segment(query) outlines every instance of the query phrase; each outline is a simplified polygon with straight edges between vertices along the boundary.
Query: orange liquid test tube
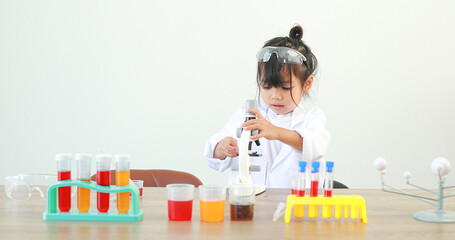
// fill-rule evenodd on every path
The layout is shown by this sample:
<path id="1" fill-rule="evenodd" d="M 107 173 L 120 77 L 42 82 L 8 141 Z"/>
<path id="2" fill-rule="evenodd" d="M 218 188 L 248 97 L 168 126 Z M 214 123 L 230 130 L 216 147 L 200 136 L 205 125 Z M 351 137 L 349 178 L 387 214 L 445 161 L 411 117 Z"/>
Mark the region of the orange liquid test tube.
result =
<path id="1" fill-rule="evenodd" d="M 129 184 L 130 174 L 130 156 L 128 155 L 117 155 L 113 158 L 115 158 L 116 166 L 116 185 L 119 186 L 124 186 Z M 121 213 L 127 213 L 129 209 L 130 201 L 129 197 L 131 193 L 127 192 L 123 192 L 121 193 L 117 193 L 117 208 L 120 214 Z"/>
<path id="2" fill-rule="evenodd" d="M 90 208 L 90 189 L 85 188 L 81 187 L 78 187 L 77 192 L 77 207 L 80 213 L 81 212 L 88 212 L 88 211 Z M 91 180 L 81 180 L 84 181 L 88 182 Z"/>
<path id="3" fill-rule="evenodd" d="M 92 156 L 89 154 L 77 154 L 76 153 L 75 158 L 77 162 L 77 172 L 78 180 L 84 181 L 86 182 L 90 182 L 91 166 L 91 162 Z M 77 187 L 77 207 L 79 211 L 79 212 L 84 213 L 89 211 L 90 207 L 90 189 L 85 188 L 81 187 Z"/>

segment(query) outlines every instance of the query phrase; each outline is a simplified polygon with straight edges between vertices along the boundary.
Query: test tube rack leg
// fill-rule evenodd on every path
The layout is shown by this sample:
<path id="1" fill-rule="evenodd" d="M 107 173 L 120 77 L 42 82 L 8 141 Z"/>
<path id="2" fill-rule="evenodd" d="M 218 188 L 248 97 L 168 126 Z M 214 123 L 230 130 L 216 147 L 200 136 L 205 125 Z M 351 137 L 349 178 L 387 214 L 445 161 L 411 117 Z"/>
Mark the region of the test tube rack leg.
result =
<path id="1" fill-rule="evenodd" d="M 141 221 L 143 217 L 143 212 L 139 206 L 139 188 L 133 184 L 122 186 L 102 186 L 97 184 L 94 181 L 88 182 L 77 180 L 63 180 L 65 181 L 60 181 L 50 186 L 47 191 L 47 206 L 46 210 L 43 214 L 43 220 L 77 221 L 99 221 L 122 222 L 134 222 Z M 107 193 L 113 193 L 130 192 L 132 197 L 132 202 L 130 210 L 126 213 L 120 213 L 116 210 L 110 210 L 106 213 L 99 213 L 96 209 L 91 209 L 86 213 L 80 213 L 77 209 L 72 209 L 68 212 L 60 212 L 57 208 L 58 196 L 57 191 L 59 187 L 76 186 L 81 187 L 100 192 Z"/>
<path id="2" fill-rule="evenodd" d="M 285 215 L 285 222 L 289 223 L 291 219 L 291 213 L 294 206 L 294 212 L 297 205 L 300 209 L 306 206 L 310 209 L 313 208 L 319 209 L 320 205 L 322 208 L 322 216 L 325 218 L 332 218 L 332 205 L 334 210 L 334 214 L 333 215 L 335 219 L 340 219 L 344 214 L 344 218 L 349 218 L 349 207 L 351 211 L 351 219 L 357 219 L 360 214 L 360 219 L 363 223 L 367 223 L 367 218 L 365 201 L 363 197 L 356 195 L 335 195 L 331 197 L 298 197 L 295 195 L 289 195 L 287 199 Z M 318 213 L 308 211 L 308 216 L 315 219 L 318 215 Z"/>

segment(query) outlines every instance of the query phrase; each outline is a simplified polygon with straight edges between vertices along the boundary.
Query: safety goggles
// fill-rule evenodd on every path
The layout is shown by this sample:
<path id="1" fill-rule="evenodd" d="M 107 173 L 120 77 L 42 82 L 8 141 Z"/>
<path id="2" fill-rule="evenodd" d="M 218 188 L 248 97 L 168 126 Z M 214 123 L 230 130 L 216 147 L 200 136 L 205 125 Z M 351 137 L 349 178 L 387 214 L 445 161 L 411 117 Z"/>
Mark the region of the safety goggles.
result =
<path id="1" fill-rule="evenodd" d="M 57 182 L 57 175 L 37 174 L 20 174 L 16 176 L 9 176 L 5 178 L 5 187 L 4 187 L 6 195 L 12 200 L 23 201 L 30 199 L 33 190 L 37 190 L 40 194 L 43 199 L 46 199 L 47 191 L 49 186 Z"/>
<path id="2" fill-rule="evenodd" d="M 297 64 L 306 65 L 305 63 L 307 60 L 305 56 L 301 53 L 291 48 L 285 47 L 274 47 L 268 46 L 270 47 L 265 47 L 261 49 L 260 50 L 257 54 L 257 61 L 260 62 L 265 62 L 269 61 L 272 54 L 275 54 L 277 58 L 280 63 L 289 64 Z"/>

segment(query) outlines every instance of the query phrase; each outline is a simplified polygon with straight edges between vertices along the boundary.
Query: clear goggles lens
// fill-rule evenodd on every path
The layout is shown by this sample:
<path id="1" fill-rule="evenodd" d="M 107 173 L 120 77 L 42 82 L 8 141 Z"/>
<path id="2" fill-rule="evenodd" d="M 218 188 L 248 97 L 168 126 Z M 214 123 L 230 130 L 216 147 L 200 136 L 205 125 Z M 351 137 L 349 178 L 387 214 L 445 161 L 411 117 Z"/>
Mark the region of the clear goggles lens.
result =
<path id="1" fill-rule="evenodd" d="M 272 54 L 276 54 L 277 59 L 281 63 L 288 64 L 301 64 L 303 65 L 307 60 L 305 56 L 301 53 L 291 48 L 285 47 L 264 47 L 258 52 L 257 57 L 258 62 L 265 62 L 269 61 Z"/>
<path id="2" fill-rule="evenodd" d="M 28 200 L 31 196 L 33 190 L 37 190 L 42 198 L 46 200 L 47 190 L 50 185 L 57 183 L 57 175 L 35 174 L 21 174 L 16 176 L 9 176 L 5 178 L 5 192 L 8 197 L 13 200 L 22 201 Z"/>

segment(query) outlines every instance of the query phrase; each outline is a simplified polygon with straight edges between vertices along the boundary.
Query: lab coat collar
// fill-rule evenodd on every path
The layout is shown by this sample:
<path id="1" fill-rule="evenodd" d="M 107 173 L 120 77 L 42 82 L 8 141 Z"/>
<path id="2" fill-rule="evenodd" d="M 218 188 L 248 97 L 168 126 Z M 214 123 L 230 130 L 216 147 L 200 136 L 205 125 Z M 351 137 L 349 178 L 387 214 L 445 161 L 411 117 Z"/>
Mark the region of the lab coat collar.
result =
<path id="1" fill-rule="evenodd" d="M 290 129 L 294 129 L 297 123 L 299 122 L 298 119 L 302 119 L 304 115 L 308 110 L 308 108 L 304 103 L 303 97 L 298 105 L 294 110 L 292 113 L 291 120 Z M 259 108 L 258 108 L 261 114 L 265 117 L 267 116 L 267 112 L 270 111 L 274 112 L 273 111 L 273 110 L 268 107 L 262 97 L 261 98 L 259 102 Z"/>
<path id="2" fill-rule="evenodd" d="M 303 102 L 303 97 L 300 102 L 296 108 L 294 110 L 292 114 L 291 119 L 290 130 L 295 129 L 297 124 L 299 123 L 299 119 L 303 119 L 304 116 L 308 109 Z M 298 151 L 298 150 L 293 147 L 286 144 L 283 144 L 279 154 L 278 155 L 276 159 L 274 159 L 272 167 L 270 168 L 270 172 L 272 172 L 283 160 L 287 158 L 288 155 Z M 274 111 L 268 107 L 262 98 L 261 98 L 259 102 L 259 110 L 263 116 L 267 116 L 267 111 Z M 302 159 L 296 159 L 296 161 L 300 161 Z"/>

